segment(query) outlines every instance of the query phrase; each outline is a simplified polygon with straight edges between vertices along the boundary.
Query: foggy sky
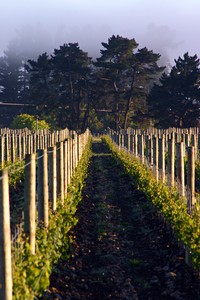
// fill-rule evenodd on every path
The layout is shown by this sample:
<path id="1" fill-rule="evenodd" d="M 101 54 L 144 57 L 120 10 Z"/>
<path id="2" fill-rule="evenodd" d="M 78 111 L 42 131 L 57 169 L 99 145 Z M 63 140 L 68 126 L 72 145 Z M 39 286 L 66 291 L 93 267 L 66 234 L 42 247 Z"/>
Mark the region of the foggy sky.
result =
<path id="1" fill-rule="evenodd" d="M 46 51 L 50 53 L 56 48 L 65 43 L 74 42 L 78 42 L 81 48 L 86 51 L 93 57 L 98 57 L 100 49 L 102 49 L 101 42 L 106 42 L 111 35 L 118 34 L 124 37 L 135 38 L 140 48 L 147 46 L 149 49 L 161 54 L 166 62 L 169 59 L 172 64 L 174 59 L 188 51 L 190 56 L 196 54 L 200 57 L 199 33 L 200 25 L 200 0 L 1 0 L 0 5 L 0 56 L 11 41 L 16 44 L 16 49 L 31 51 L 37 55 Z"/>

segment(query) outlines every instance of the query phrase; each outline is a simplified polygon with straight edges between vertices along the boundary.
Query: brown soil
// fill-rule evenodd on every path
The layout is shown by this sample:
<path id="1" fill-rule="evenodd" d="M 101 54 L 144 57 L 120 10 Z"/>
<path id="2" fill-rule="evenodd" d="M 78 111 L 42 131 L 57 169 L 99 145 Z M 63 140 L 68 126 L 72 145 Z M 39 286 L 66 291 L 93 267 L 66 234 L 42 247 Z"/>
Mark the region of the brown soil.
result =
<path id="1" fill-rule="evenodd" d="M 111 155 L 105 145 L 100 142 L 93 142 L 93 154 L 86 186 L 83 192 L 83 200 L 78 207 L 77 216 L 79 220 L 78 224 L 71 234 L 74 236 L 73 253 L 70 259 L 61 261 L 55 266 L 50 286 L 41 299 L 101 300 L 108 299 L 159 300 L 182 299 L 193 300 L 200 299 L 199 284 L 194 272 L 184 263 L 184 251 L 177 243 L 172 233 L 171 227 L 163 221 L 159 214 L 147 200 L 142 192 L 134 187 L 129 177 L 123 173 L 121 168 Z"/>

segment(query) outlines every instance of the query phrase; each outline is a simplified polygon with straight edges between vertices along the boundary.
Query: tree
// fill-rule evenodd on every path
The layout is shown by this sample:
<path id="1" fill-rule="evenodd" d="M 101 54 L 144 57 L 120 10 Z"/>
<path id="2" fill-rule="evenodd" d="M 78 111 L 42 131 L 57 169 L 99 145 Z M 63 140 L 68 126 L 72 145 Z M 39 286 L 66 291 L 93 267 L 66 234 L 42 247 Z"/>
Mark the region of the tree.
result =
<path id="1" fill-rule="evenodd" d="M 63 110 L 67 108 L 70 114 L 68 120 L 69 127 L 78 130 L 84 127 L 82 123 L 84 116 L 82 116 L 81 110 L 85 109 L 86 113 L 89 99 L 88 87 L 91 69 L 90 68 L 91 63 L 91 59 L 88 54 L 79 48 L 78 43 L 71 43 L 62 45 L 59 50 L 55 50 L 52 58 L 53 68 L 53 81 L 56 87 L 58 95 L 59 104 Z"/>
<path id="2" fill-rule="evenodd" d="M 17 102 L 19 97 L 19 79 L 20 69 L 22 65 L 22 63 L 21 59 L 17 56 L 15 54 L 12 50 L 6 50 L 3 57 L 0 57 L 0 100 L 3 102 Z"/>
<path id="3" fill-rule="evenodd" d="M 16 129 L 20 129 L 27 128 L 31 130 L 42 129 L 49 129 L 50 127 L 48 123 L 44 120 L 37 120 L 35 116 L 27 114 L 23 114 L 15 116 L 11 124 L 11 128 Z"/>
<path id="4" fill-rule="evenodd" d="M 104 106 L 106 102 L 107 109 L 111 109 L 114 113 L 115 119 L 115 128 L 117 131 L 120 126 L 126 129 L 132 118 L 141 108 L 145 106 L 145 101 L 150 81 L 153 80 L 153 75 L 164 70 L 157 65 L 160 55 L 154 53 L 146 48 L 140 49 L 136 52 L 134 52 L 138 46 L 135 40 L 113 35 L 108 41 L 108 43 L 101 43 L 106 50 L 101 50 L 101 56 L 95 64 L 100 69 L 97 75 L 98 81 L 98 85 L 102 90 L 102 95 L 101 100 Z"/>
<path id="5" fill-rule="evenodd" d="M 87 125 L 87 117 L 90 99 L 89 98 L 89 87 L 91 59 L 88 54 L 80 49 L 77 43 L 68 43 L 70 44 L 65 44 L 58 49 L 55 49 L 53 55 L 49 59 L 46 53 L 40 56 L 37 61 L 29 60 L 28 63 L 27 69 L 30 74 L 30 99 L 41 106 L 45 106 L 48 113 L 56 116 L 59 125 L 63 124 L 71 129 L 80 130 L 84 130 Z"/>
<path id="6" fill-rule="evenodd" d="M 160 80 L 160 84 L 155 84 L 150 93 L 148 100 L 149 109 L 151 116 L 155 119 L 156 125 L 161 126 L 169 127 L 170 126 L 184 127 L 197 126 L 199 121 L 200 111 L 200 77 L 199 60 L 196 55 L 190 57 L 188 53 L 185 53 L 182 59 L 180 56 L 175 62 L 175 67 L 174 65 L 169 74 L 163 74 Z"/>
<path id="7" fill-rule="evenodd" d="M 49 97 L 52 96 L 51 93 L 51 73 L 52 71 L 51 60 L 47 54 L 48 53 L 44 53 L 38 57 L 37 61 L 33 60 L 28 60 L 26 65 L 26 69 L 27 71 L 30 75 L 30 87 L 29 91 L 30 97 L 30 102 L 34 103 L 36 105 L 45 105 L 49 101 Z"/>
<path id="8" fill-rule="evenodd" d="M 25 68 L 26 59 L 26 55 L 16 50 L 16 45 L 12 42 L 10 42 L 6 51 L 4 51 L 4 55 L 0 58 L 0 99 L 2 102 L 21 103 L 27 103 L 27 98 L 29 86 L 29 79 L 28 74 Z"/>

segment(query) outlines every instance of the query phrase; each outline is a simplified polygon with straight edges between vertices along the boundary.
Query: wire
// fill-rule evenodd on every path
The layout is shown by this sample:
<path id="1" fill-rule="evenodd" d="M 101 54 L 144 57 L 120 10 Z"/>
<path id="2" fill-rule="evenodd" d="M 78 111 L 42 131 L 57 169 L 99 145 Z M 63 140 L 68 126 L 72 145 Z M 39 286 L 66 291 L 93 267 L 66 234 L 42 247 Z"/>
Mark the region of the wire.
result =
<path id="1" fill-rule="evenodd" d="M 12 174 L 16 173 L 22 169 L 25 169 L 29 164 L 30 166 L 31 162 L 29 162 L 23 166 L 18 168 L 14 170 L 9 171 L 8 174 Z M 37 161 L 43 157 L 44 157 L 44 154 L 36 158 L 36 162 Z M 0 182 L 5 176 L 7 175 L 2 175 L 4 176 L 0 176 Z M 47 151 L 47 154 L 52 153 L 54 152 L 52 151 Z M 11 165 L 7 167 L 8 171 L 10 167 L 11 168 L 12 165 Z M 61 149 L 59 148 L 61 147 L 57 148 L 55 149 L 57 150 Z"/>

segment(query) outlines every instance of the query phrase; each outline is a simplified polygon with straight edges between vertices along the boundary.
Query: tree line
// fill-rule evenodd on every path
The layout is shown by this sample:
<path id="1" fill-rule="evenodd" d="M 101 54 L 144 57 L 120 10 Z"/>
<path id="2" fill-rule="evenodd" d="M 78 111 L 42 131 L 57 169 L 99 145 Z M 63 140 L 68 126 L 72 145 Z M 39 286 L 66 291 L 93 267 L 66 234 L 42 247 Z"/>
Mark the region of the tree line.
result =
<path id="1" fill-rule="evenodd" d="M 200 77 L 199 60 L 197 55 L 191 56 L 187 53 L 175 60 L 175 64 L 169 72 L 165 67 L 159 65 L 160 54 L 146 48 L 140 48 L 137 42 L 133 39 L 112 35 L 107 42 L 102 42 L 103 49 L 100 50 L 100 56 L 94 60 L 88 54 L 80 48 L 78 43 L 71 43 L 65 44 L 54 50 L 53 54 L 42 53 L 37 59 L 30 59 L 16 54 L 14 50 L 8 48 L 0 59 L 0 101 L 10 103 L 24 103 L 32 105 L 31 109 L 33 114 L 37 114 L 55 128 L 67 127 L 82 133 L 87 127 L 94 131 L 103 131 L 107 126 L 115 129 L 131 127 L 146 127 L 150 126 L 165 127 L 173 126 L 180 127 L 198 126 L 199 122 L 200 102 Z M 5 120 L 5 113 L 0 119 Z M 20 111 L 17 106 L 15 113 Z M 7 114 L 10 114 L 7 107 Z"/>

